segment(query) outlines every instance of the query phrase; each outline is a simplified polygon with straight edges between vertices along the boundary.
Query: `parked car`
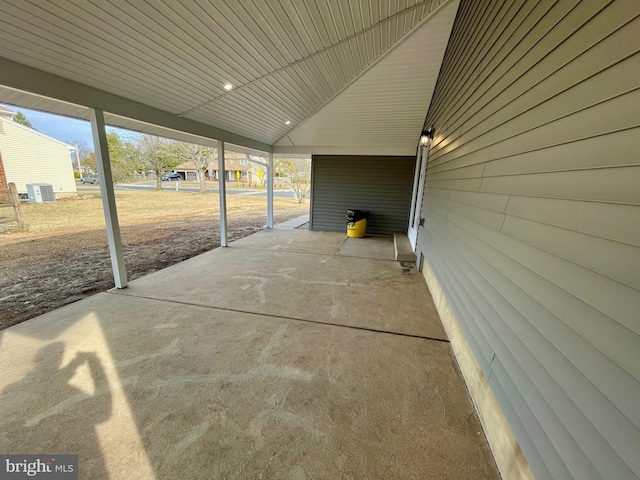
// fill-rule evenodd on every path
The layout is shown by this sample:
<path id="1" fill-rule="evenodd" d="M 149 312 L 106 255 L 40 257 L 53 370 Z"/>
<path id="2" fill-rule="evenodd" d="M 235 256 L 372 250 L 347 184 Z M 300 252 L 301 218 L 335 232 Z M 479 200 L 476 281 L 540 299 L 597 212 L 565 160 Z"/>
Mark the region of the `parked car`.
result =
<path id="1" fill-rule="evenodd" d="M 97 176 L 83 176 L 85 177 L 81 178 L 81 183 L 84 184 L 99 184 L 99 180 Z"/>
<path id="2" fill-rule="evenodd" d="M 180 180 L 181 178 L 179 174 L 174 172 L 168 172 L 162 177 L 162 181 L 173 181 Z"/>

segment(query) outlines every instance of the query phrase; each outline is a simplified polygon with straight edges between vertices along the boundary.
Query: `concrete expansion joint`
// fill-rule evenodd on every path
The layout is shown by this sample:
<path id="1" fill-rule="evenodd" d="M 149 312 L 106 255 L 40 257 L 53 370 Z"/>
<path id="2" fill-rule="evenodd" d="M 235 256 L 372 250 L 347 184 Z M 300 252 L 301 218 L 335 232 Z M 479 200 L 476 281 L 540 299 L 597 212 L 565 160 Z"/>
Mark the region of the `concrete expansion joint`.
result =
<path id="1" fill-rule="evenodd" d="M 291 317 L 265 313 L 260 313 L 238 309 L 223 308 L 214 306 L 179 301 L 175 300 L 159 299 L 147 296 L 133 295 L 123 292 L 120 289 L 104 292 L 113 295 L 119 295 L 136 298 L 159 302 L 190 306 L 225 312 L 237 313 L 271 318 L 275 319 L 309 323 L 323 326 L 344 328 L 403 337 L 420 339 L 437 342 L 450 343 L 449 339 L 445 339 L 427 336 L 392 331 L 337 323 L 333 322 L 323 322 L 314 320 Z"/>
<path id="2" fill-rule="evenodd" d="M 276 249 L 267 250 L 270 252 L 277 253 L 292 253 L 302 255 L 317 256 L 330 257 L 335 256 L 334 254 L 324 253 L 316 253 L 303 250 L 299 250 L 287 248 L 280 248 Z M 242 250 L 249 250 L 265 252 L 265 249 L 258 246 L 255 247 L 251 246 L 234 246 L 232 245 L 226 248 L 229 250 L 237 249 Z"/>
<path id="3" fill-rule="evenodd" d="M 348 255 L 340 253 L 340 247 L 334 253 L 316 253 L 303 250 L 291 249 L 287 248 L 285 249 L 274 249 L 269 251 L 276 253 L 292 253 L 300 255 L 318 256 L 327 257 L 343 257 L 364 259 L 369 260 L 383 262 L 401 262 L 393 258 L 388 259 L 384 258 L 361 256 Z M 264 253 L 265 249 L 257 246 L 256 247 L 248 246 L 235 246 L 231 245 L 225 248 L 229 250 L 236 249 L 260 251 Z"/>

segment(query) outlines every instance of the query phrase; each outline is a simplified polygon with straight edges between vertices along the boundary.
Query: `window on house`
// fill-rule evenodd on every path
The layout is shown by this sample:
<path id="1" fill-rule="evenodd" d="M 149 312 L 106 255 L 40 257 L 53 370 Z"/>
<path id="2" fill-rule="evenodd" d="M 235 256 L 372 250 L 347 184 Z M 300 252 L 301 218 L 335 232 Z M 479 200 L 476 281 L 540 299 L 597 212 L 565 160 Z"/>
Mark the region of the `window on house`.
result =
<path id="1" fill-rule="evenodd" d="M 240 162 L 241 165 L 247 165 L 248 163 L 249 162 L 245 159 L 242 159 Z"/>

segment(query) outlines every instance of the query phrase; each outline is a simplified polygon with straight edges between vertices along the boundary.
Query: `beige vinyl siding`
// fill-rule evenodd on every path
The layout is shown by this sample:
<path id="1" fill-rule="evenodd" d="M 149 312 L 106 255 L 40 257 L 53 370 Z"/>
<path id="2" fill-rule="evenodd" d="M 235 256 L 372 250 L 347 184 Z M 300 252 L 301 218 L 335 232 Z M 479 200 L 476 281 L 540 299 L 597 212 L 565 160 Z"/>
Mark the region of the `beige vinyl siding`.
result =
<path id="1" fill-rule="evenodd" d="M 430 152 L 422 214 L 426 225 L 419 229 L 417 248 L 434 272 L 501 407 L 537 479 L 640 479 L 640 204 L 640 2 L 625 1 L 500 1 L 492 2 L 462 1 L 426 122 L 437 131 Z"/>
<path id="2" fill-rule="evenodd" d="M 26 127 L 8 121 L 0 120 L 3 133 L 0 133 L 0 151 L 2 155 L 7 181 L 15 183 L 19 193 L 27 193 L 27 184 L 36 183 L 47 183 L 52 185 L 54 192 L 58 195 L 72 194 L 76 193 L 76 185 L 73 172 L 69 147 L 65 144 Z"/>

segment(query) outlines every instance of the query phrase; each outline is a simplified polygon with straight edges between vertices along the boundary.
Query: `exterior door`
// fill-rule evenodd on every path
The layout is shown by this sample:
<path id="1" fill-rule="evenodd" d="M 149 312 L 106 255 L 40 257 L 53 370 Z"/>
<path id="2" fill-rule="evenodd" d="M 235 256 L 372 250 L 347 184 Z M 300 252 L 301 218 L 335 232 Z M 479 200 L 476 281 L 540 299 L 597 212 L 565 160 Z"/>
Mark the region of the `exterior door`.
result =
<path id="1" fill-rule="evenodd" d="M 426 171 L 428 156 L 428 147 L 420 147 L 416 159 L 416 165 L 414 177 L 411 210 L 409 221 L 408 236 L 410 243 L 415 252 L 416 246 L 418 229 L 420 221 L 420 217 L 426 176 Z"/>

